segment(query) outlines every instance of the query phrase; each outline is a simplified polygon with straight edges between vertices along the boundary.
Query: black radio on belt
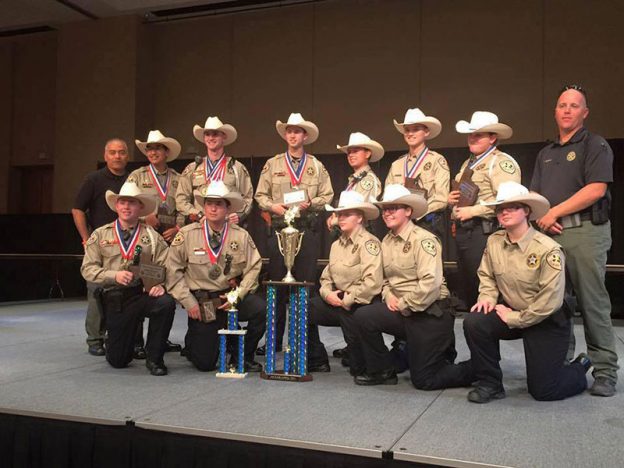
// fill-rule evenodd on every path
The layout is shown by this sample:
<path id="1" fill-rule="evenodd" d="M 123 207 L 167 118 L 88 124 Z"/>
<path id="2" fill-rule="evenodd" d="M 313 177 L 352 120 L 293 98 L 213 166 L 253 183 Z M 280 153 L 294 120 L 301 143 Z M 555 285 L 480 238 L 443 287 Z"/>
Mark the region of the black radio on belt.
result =
<path id="1" fill-rule="evenodd" d="M 610 202 L 610 194 L 607 190 L 607 193 L 600 199 L 592 205 L 591 210 L 591 220 L 592 224 L 597 225 L 605 224 L 609 220 Z"/>

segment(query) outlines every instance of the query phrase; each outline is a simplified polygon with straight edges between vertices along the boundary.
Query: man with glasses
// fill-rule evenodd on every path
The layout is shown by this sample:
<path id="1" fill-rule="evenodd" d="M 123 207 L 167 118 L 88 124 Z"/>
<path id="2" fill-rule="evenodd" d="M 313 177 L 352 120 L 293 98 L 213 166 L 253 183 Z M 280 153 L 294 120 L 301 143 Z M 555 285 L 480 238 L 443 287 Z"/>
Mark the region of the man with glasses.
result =
<path id="1" fill-rule="evenodd" d="M 595 379 L 589 393 L 599 396 L 612 396 L 615 392 L 618 368 L 614 333 L 611 321 L 611 304 L 604 282 L 606 271 L 607 253 L 611 246 L 611 228 L 609 220 L 610 195 L 608 187 L 613 181 L 613 151 L 603 137 L 590 133 L 583 124 L 589 113 L 586 91 L 577 85 L 568 85 L 560 91 L 555 109 L 555 119 L 558 129 L 558 138 L 540 151 L 537 158 L 530 189 L 542 194 L 550 201 L 551 209 L 537 221 L 539 228 L 551 235 L 564 248 L 567 258 L 567 271 L 578 301 L 583 319 L 589 357 L 594 365 L 593 375 Z M 573 354 L 574 341 L 573 336 L 568 358 Z"/>

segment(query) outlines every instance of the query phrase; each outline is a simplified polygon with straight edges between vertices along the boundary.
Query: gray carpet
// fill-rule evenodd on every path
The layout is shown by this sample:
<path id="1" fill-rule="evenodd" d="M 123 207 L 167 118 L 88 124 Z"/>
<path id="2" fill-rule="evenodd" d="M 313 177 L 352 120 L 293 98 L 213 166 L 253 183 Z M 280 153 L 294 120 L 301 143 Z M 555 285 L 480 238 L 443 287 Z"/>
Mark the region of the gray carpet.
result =
<path id="1" fill-rule="evenodd" d="M 378 457 L 385 451 L 392 450 L 395 458 L 455 466 L 493 465 L 527 467 L 618 466 L 624 455 L 624 387 L 614 398 L 597 398 L 584 394 L 562 402 L 542 403 L 534 401 L 527 393 L 522 342 L 503 342 L 501 348 L 508 398 L 485 405 L 474 405 L 466 401 L 467 388 L 425 393 L 412 388 L 406 373 L 400 376 L 399 386 L 357 387 L 338 360 L 331 358 L 332 373 L 314 375 L 314 382 L 292 383 L 261 380 L 255 373 L 242 380 L 218 379 L 211 373 L 200 373 L 178 354 L 166 354 L 170 375 L 162 378 L 151 377 L 141 361 L 134 361 L 128 369 L 114 370 L 101 358 L 87 355 L 84 339 L 84 301 L 0 306 L 0 411 L 123 425 L 128 418 L 146 428 Z M 321 328 L 322 336 L 329 352 L 344 345 L 339 329 Z M 171 335 L 171 340 L 182 343 L 187 319 L 184 311 L 178 310 Z M 459 361 L 469 356 L 458 320 L 456 330 Z M 624 328 L 617 327 L 618 351 L 624 356 Z M 576 326 L 577 349 L 584 349 L 582 327 Z"/>

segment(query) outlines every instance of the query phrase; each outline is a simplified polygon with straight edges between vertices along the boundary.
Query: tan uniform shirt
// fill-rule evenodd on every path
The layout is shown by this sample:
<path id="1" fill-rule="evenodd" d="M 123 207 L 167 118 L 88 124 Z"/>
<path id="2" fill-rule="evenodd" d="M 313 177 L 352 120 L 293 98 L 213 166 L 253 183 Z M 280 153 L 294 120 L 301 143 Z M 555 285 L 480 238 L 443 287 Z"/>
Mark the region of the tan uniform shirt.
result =
<path id="1" fill-rule="evenodd" d="M 410 310 L 416 312 L 424 311 L 437 300 L 444 299 L 449 295 L 443 274 L 443 269 L 441 245 L 437 237 L 426 230 L 409 222 L 397 236 L 390 232 L 382 240 L 384 280 L 382 291 L 382 297 L 385 301 L 389 292 L 399 299 L 399 306 L 401 310 Z"/>
<path id="2" fill-rule="evenodd" d="M 332 244 L 329 257 L 329 262 L 321 274 L 319 293 L 324 300 L 331 291 L 340 290 L 345 292 L 343 299 L 344 305 L 349 309 L 354 303 L 361 304 L 369 304 L 381 291 L 383 279 L 382 260 L 380 244 L 379 240 L 360 226 L 350 237 L 342 236 Z"/>
<path id="3" fill-rule="evenodd" d="M 440 154 L 434 151 L 430 150 L 422 162 L 413 177 L 419 177 L 422 186 L 427 192 L 428 209 L 424 216 L 429 213 L 446 209 L 450 185 L 450 171 L 446 159 Z M 394 184 L 399 184 L 403 185 L 405 181 L 405 161 L 408 157 L 408 170 L 416 163 L 418 155 L 411 156 L 407 153 L 392 163 L 390 170 L 385 181 L 385 185 Z"/>
<path id="4" fill-rule="evenodd" d="M 509 155 L 495 148 L 488 156 L 475 167 L 472 177 L 472 181 L 479 187 L 478 199 L 476 204 L 470 207 L 466 207 L 473 217 L 491 218 L 496 216 L 494 210 L 490 207 L 480 205 L 479 201 L 488 202 L 492 202 L 496 200 L 499 185 L 503 182 L 513 181 L 521 184 L 521 169 L 515 160 Z M 462 165 L 460 172 L 456 175 L 455 180 L 459 182 L 464 170 L 467 168 L 470 160 L 466 160 Z"/>
<path id="5" fill-rule="evenodd" d="M 489 236 L 486 248 L 478 272 L 480 283 L 478 300 L 488 302 L 494 306 L 498 303 L 499 293 L 505 302 L 513 311 L 508 316 L 507 323 L 510 328 L 524 328 L 538 323 L 559 309 L 563 302 L 565 282 L 565 259 L 560 245 L 548 236 L 538 232 L 531 227 L 520 241 L 511 243 L 505 231 L 498 231 Z"/>
<path id="6" fill-rule="evenodd" d="M 348 177 L 348 184 L 345 189 L 353 190 L 361 194 L 366 202 L 373 202 L 377 201 L 382 191 L 382 185 L 380 180 L 370 167 L 368 165 Z"/>
<path id="7" fill-rule="evenodd" d="M 166 210 L 167 215 L 175 219 L 175 224 L 181 228 L 184 224 L 184 216 L 176 210 L 176 201 L 175 196 L 178 188 L 180 173 L 169 167 L 163 175 L 169 174 L 170 180 L 170 186 L 165 201 L 160 198 L 160 193 L 152 176 L 148 165 L 134 170 L 128 177 L 127 182 L 133 182 L 144 192 L 155 196 L 159 200 L 160 210 Z"/>
<path id="8" fill-rule="evenodd" d="M 205 176 L 205 159 L 198 165 L 194 162 L 190 163 L 181 174 L 177 191 L 175 196 L 177 210 L 185 216 L 202 213 L 204 209 L 203 205 L 196 204 L 194 198 L 193 192 L 208 183 Z M 223 179 L 225 186 L 231 191 L 239 192 L 246 204 L 241 213 L 237 213 L 242 220 L 249 214 L 252 208 L 253 196 L 253 188 L 249 174 L 245 166 L 235 160 L 232 164 L 232 158 L 226 156 L 226 170 Z"/>
<path id="9" fill-rule="evenodd" d="M 249 293 L 254 291 L 258 286 L 258 277 L 262 266 L 260 255 L 249 233 L 238 225 L 230 224 L 227 237 L 221 242 L 225 242 L 217 263 L 221 269 L 221 273 L 217 279 L 211 279 L 208 275 L 211 263 L 204 239 L 203 224 L 193 223 L 181 229 L 176 236 L 171 245 L 167 259 L 167 288 L 171 295 L 188 311 L 198 304 L 191 291 L 200 289 L 214 292 L 229 289 L 228 279 L 241 276 L 239 296 L 241 300 Z M 226 254 L 232 257 L 229 272 L 225 272 L 226 260 Z"/>
<path id="10" fill-rule="evenodd" d="M 291 181 L 286 162 L 286 153 L 281 153 L 266 161 L 261 173 L 255 195 L 255 199 L 262 210 L 269 211 L 273 203 L 282 203 L 284 186 L 292 187 Z M 323 164 L 311 154 L 307 154 L 308 159 L 304 170 L 299 188 L 307 191 L 311 204 L 309 211 L 323 211 L 325 204 L 331 203 L 334 193 L 329 174 Z"/>
<path id="11" fill-rule="evenodd" d="M 127 270 L 132 261 L 124 259 L 114 233 L 114 223 L 109 223 L 95 230 L 85 244 L 85 252 L 81 269 L 81 273 L 85 280 L 99 284 L 104 287 L 119 286 L 115 279 L 116 272 Z M 138 243 L 142 248 L 142 254 L 151 256 L 153 262 L 160 265 L 164 265 L 167 254 L 168 247 L 166 242 L 154 229 L 140 222 L 136 228 L 140 229 Z"/>

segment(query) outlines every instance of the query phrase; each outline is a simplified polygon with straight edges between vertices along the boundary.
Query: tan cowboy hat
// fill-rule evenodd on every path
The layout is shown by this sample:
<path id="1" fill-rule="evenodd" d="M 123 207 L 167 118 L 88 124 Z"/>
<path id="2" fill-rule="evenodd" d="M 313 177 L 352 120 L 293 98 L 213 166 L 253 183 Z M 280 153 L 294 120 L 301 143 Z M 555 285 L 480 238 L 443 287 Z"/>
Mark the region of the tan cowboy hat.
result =
<path id="1" fill-rule="evenodd" d="M 484 132 L 495 133 L 499 139 L 507 139 L 511 137 L 513 133 L 512 128 L 506 124 L 500 123 L 496 114 L 485 111 L 477 111 L 472 114 L 470 123 L 464 120 L 461 120 L 456 123 L 456 132 L 464 134 L 468 134 L 480 132 Z"/>
<path id="2" fill-rule="evenodd" d="M 278 133 L 284 140 L 285 138 L 286 130 L 288 126 L 294 126 L 299 127 L 305 130 L 307 134 L 307 138 L 303 144 L 311 144 L 316 141 L 319 135 L 319 131 L 317 126 L 313 122 L 304 120 L 303 116 L 299 113 L 291 113 L 287 122 L 284 123 L 278 120 L 275 125 Z"/>
<path id="3" fill-rule="evenodd" d="M 404 120 L 401 124 L 397 120 L 393 120 L 395 128 L 401 133 L 405 134 L 404 126 L 407 125 L 421 124 L 427 127 L 430 133 L 426 138 L 427 140 L 435 138 L 440 134 L 442 127 L 441 122 L 434 117 L 425 115 L 419 108 L 415 108 L 411 109 L 408 109 L 405 115 Z"/>
<path id="4" fill-rule="evenodd" d="M 225 134 L 224 146 L 232 144 L 237 138 L 237 131 L 231 124 L 223 124 L 221 120 L 215 116 L 213 117 L 208 117 L 203 127 L 196 125 L 193 128 L 194 137 L 200 142 L 204 143 L 204 132 L 209 130 L 220 131 Z"/>
<path id="5" fill-rule="evenodd" d="M 119 198 L 132 198 L 137 200 L 143 205 L 139 213 L 139 217 L 147 216 L 155 212 L 158 207 L 159 203 L 156 195 L 149 194 L 142 192 L 134 182 L 125 182 L 121 188 L 118 195 L 109 189 L 105 194 L 105 199 L 110 209 L 116 212 L 116 203 Z"/>
<path id="6" fill-rule="evenodd" d="M 407 205 L 413 209 L 412 218 L 419 218 L 427 212 L 428 205 L 426 199 L 421 194 L 414 194 L 402 185 L 400 184 L 391 184 L 386 186 L 383 194 L 382 201 L 373 203 L 381 209 L 386 205 L 392 205 L 396 204 Z"/>
<path id="7" fill-rule="evenodd" d="M 360 132 L 350 133 L 350 135 L 348 144 L 343 146 L 337 145 L 337 149 L 347 154 L 350 147 L 361 147 L 371 151 L 369 162 L 375 162 L 383 158 L 384 154 L 384 149 L 381 144 L 371 139 L 366 135 Z"/>
<path id="8" fill-rule="evenodd" d="M 524 186 L 516 182 L 510 181 L 499 184 L 496 201 L 486 203 L 482 201 L 480 203 L 485 206 L 494 206 L 511 203 L 521 203 L 529 206 L 531 210 L 529 219 L 534 220 L 542 217 L 550 210 L 550 203 L 545 197 L 535 192 L 531 192 Z"/>
<path id="9" fill-rule="evenodd" d="M 135 140 L 135 143 L 142 153 L 147 156 L 147 144 L 160 144 L 166 147 L 168 150 L 166 161 L 169 162 L 175 160 L 179 155 L 181 151 L 181 146 L 179 142 L 172 138 L 166 137 L 158 130 L 151 130 L 148 135 L 147 141 L 143 142 L 139 140 Z"/>
<path id="10" fill-rule="evenodd" d="M 363 213 L 364 219 L 369 220 L 376 219 L 379 215 L 379 210 L 374 204 L 365 202 L 362 194 L 353 190 L 349 190 L 341 192 L 338 204 L 338 207 L 335 208 L 327 204 L 324 206 L 326 211 L 339 213 L 340 212 L 348 210 L 358 210 Z"/>
<path id="11" fill-rule="evenodd" d="M 240 193 L 229 191 L 228 189 L 222 181 L 213 181 L 208 185 L 204 185 L 199 189 L 194 191 L 195 202 L 200 205 L 204 206 L 205 199 L 222 199 L 228 202 L 230 207 L 229 212 L 241 212 L 245 205 L 245 203 Z"/>

